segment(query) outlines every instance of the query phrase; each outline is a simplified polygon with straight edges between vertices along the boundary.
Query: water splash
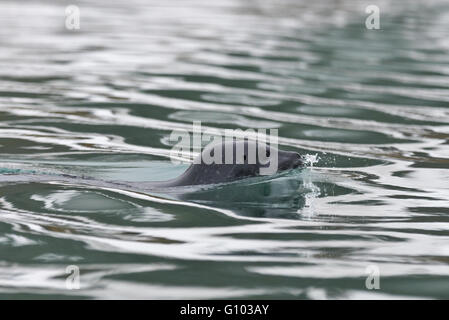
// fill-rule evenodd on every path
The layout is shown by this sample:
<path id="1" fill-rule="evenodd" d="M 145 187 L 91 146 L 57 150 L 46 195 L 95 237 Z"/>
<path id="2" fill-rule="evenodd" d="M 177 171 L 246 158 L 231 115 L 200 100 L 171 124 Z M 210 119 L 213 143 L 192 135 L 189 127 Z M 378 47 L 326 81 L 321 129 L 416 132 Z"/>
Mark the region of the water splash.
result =
<path id="1" fill-rule="evenodd" d="M 303 156 L 305 161 L 305 164 L 311 168 L 312 170 L 314 166 L 316 164 L 320 161 L 320 158 L 318 154 L 313 154 L 315 155 L 309 154 L 307 154 Z"/>

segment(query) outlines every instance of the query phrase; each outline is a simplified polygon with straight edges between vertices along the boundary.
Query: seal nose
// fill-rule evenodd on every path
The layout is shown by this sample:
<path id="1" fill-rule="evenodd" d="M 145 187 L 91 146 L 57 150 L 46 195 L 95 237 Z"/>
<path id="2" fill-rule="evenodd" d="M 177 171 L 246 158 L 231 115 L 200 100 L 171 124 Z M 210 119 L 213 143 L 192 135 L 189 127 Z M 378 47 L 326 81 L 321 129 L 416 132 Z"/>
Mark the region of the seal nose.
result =
<path id="1" fill-rule="evenodd" d="M 298 168 L 296 167 L 304 166 L 304 160 L 302 156 L 298 153 L 294 153 L 293 168 Z"/>

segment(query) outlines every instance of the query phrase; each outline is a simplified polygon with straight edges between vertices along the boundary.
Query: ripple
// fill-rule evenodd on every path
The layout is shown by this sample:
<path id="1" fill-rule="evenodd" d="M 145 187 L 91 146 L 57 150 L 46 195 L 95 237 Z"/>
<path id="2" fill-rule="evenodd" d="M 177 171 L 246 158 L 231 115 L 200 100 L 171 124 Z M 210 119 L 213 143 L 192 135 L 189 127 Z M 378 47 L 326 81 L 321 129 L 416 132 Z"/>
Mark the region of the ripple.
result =
<path id="1" fill-rule="evenodd" d="M 62 23 L 64 8 L 50 3 L 0 3 L 0 255 L 0 298 L 143 298 L 339 299 L 447 298 L 449 253 L 447 249 L 448 229 L 449 108 L 448 5 L 444 0 L 400 2 L 381 0 L 381 31 L 364 29 L 364 5 L 354 0 L 299 2 L 290 0 L 253 2 L 222 0 L 206 3 L 199 0 L 149 3 L 141 0 L 130 0 L 125 4 L 80 0 L 82 29 L 69 32 Z M 308 158 L 308 168 L 268 177 L 249 179 L 229 184 L 150 191 L 143 182 L 170 179 L 184 172 L 192 155 L 180 155 L 181 165 L 170 163 L 170 131 L 190 129 L 196 120 L 216 135 L 224 128 L 278 128 L 280 148 L 299 152 Z M 75 264 L 81 268 L 81 290 L 65 290 L 65 266 Z M 382 290 L 365 291 L 366 269 L 370 264 L 380 267 Z"/>

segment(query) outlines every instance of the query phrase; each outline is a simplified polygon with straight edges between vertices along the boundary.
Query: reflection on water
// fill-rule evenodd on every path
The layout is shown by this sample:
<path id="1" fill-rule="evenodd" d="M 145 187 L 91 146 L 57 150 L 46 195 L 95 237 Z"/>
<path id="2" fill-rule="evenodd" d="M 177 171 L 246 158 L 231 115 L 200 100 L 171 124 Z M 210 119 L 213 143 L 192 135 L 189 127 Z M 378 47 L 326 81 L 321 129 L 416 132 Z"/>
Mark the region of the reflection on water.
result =
<path id="1" fill-rule="evenodd" d="M 449 147 L 449 4 L 445 1 L 337 1 L 257 1 L 221 0 L 206 3 L 198 0 L 164 2 L 132 0 L 122 4 L 98 0 L 77 2 L 81 10 L 81 30 L 64 29 L 65 3 L 0 1 L 0 250 L 0 297 L 182 298 L 448 298 L 449 276 Z M 202 121 L 203 129 L 278 128 L 280 148 L 300 152 L 309 159 L 309 167 L 269 177 L 254 178 L 223 185 L 148 190 L 143 182 L 176 178 L 189 164 L 173 165 L 169 160 L 171 130 L 190 129 L 194 120 Z M 381 30 L 365 30 L 366 4 L 377 4 L 381 10 Z M 65 289 L 66 266 L 74 264 L 81 268 L 81 290 L 73 291 Z M 366 290 L 366 267 L 376 265 L 381 275 L 381 290 Z M 129 185 L 101 181 L 132 181 Z"/>

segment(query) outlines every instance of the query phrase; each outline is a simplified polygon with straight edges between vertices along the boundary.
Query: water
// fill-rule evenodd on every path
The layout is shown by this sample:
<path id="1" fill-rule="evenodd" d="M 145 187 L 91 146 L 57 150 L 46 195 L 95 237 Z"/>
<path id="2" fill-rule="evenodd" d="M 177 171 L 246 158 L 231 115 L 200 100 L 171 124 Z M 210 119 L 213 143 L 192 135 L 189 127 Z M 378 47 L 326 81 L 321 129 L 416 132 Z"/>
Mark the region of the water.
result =
<path id="1" fill-rule="evenodd" d="M 312 1 L 148 1 L 130 0 L 121 4 L 100 0 L 68 2 L 38 1 L 0 1 L 0 174 L 8 179 L 0 183 L 0 298 L 307 298 L 449 298 L 449 3 L 445 1 Z M 52 181 L 51 177 L 67 174 L 106 180 L 151 181 L 177 177 L 189 164 L 173 165 L 169 159 L 171 130 L 191 127 L 193 120 L 201 120 L 205 128 L 279 128 L 281 149 L 301 152 L 314 163 L 305 169 L 270 177 L 205 188 L 187 188 L 154 194 L 117 187 L 97 187 L 76 183 Z M 72 31 L 64 28 L 65 9 L 68 4 L 77 4 L 81 11 L 81 29 Z M 381 9 L 381 30 L 365 29 L 365 6 L 376 3 Z M 66 267 L 72 265 L 80 267 L 80 290 L 66 290 Z M 372 269 L 380 272 L 380 289 L 367 290 L 365 282 Z M 47 181 L 29 178 L 47 176 Z"/>

